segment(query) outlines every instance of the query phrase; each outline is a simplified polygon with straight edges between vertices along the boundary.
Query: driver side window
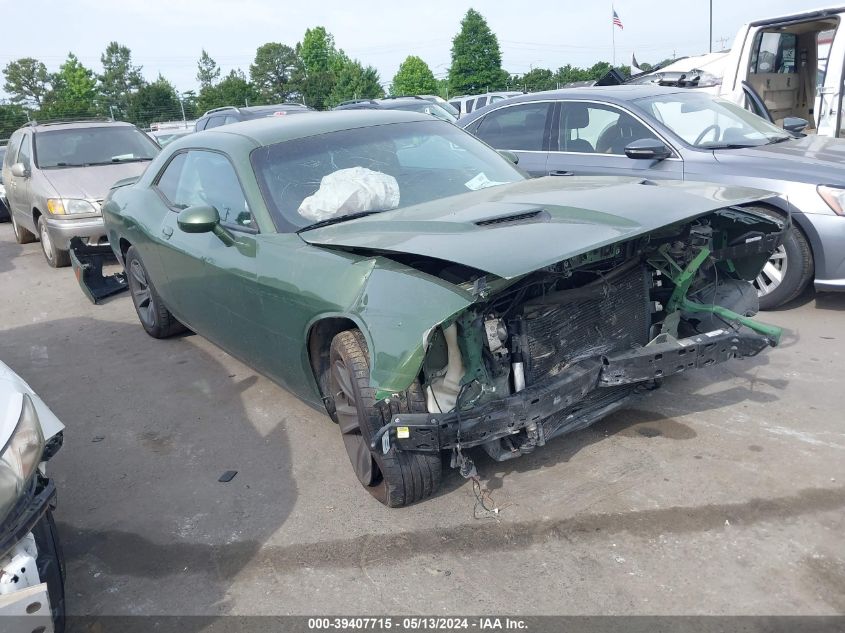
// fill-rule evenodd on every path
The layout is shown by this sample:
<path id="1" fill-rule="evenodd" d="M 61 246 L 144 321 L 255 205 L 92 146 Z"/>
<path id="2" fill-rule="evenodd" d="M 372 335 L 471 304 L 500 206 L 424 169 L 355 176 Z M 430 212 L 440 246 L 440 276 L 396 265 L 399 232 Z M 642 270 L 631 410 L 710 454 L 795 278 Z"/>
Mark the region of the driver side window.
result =
<path id="1" fill-rule="evenodd" d="M 223 155 L 215 152 L 196 150 L 181 153 L 174 157 L 159 177 L 156 187 L 174 209 L 180 210 L 191 206 L 204 205 L 212 206 L 218 211 L 222 224 L 235 228 L 255 228 L 255 224 L 234 169 L 228 159 Z"/>

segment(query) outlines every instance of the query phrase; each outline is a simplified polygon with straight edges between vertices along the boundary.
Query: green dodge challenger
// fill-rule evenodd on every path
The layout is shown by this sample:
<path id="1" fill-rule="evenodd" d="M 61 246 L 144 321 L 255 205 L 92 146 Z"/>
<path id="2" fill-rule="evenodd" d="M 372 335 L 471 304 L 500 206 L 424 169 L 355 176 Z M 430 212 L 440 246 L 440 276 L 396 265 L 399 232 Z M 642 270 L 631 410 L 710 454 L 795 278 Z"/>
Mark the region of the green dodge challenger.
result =
<path id="1" fill-rule="evenodd" d="M 627 178 L 526 177 L 512 161 L 457 127 L 422 114 L 387 111 L 345 111 L 243 122 L 192 135 L 169 144 L 140 178 L 115 184 L 103 208 L 111 248 L 123 264 L 132 300 L 145 331 L 160 339 L 190 328 L 321 410 L 337 423 L 356 477 L 381 502 L 396 508 L 430 497 L 440 483 L 443 452 L 466 476 L 475 472 L 467 448 L 480 447 L 498 461 L 533 452 L 552 438 L 590 425 L 673 374 L 756 354 L 779 341 L 780 329 L 752 320 L 758 304 L 752 281 L 781 240 L 786 227 L 763 213 L 769 193 L 749 189 Z"/>

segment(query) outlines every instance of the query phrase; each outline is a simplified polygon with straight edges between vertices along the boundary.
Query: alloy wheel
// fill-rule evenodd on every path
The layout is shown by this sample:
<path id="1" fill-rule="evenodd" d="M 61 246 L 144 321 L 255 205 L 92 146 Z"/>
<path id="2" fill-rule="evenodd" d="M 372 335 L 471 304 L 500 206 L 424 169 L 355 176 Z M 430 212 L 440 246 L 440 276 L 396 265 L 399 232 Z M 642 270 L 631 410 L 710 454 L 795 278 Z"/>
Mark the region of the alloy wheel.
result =
<path id="1" fill-rule="evenodd" d="M 367 441 L 361 432 L 359 414 L 355 395 L 352 384 L 352 374 L 342 359 L 335 359 L 332 365 L 330 375 L 330 387 L 334 402 L 337 420 L 342 434 L 344 445 L 358 479 L 365 486 L 369 487 L 376 483 L 379 473 L 378 469 L 374 462 Z"/>
<path id="2" fill-rule="evenodd" d="M 130 289 L 139 317 L 146 326 L 152 327 L 155 323 L 155 304 L 148 281 L 143 267 L 137 259 L 133 259 L 130 263 L 129 269 L 130 277 Z"/>
<path id="3" fill-rule="evenodd" d="M 781 285 L 786 274 L 788 262 L 785 248 L 782 244 L 770 257 L 764 266 L 762 270 L 755 279 L 754 285 L 757 290 L 758 296 L 763 296 L 769 294 Z"/>
<path id="4" fill-rule="evenodd" d="M 52 242 L 47 229 L 46 222 L 39 222 L 39 235 L 43 252 L 48 261 L 53 262 L 54 256 Z"/>

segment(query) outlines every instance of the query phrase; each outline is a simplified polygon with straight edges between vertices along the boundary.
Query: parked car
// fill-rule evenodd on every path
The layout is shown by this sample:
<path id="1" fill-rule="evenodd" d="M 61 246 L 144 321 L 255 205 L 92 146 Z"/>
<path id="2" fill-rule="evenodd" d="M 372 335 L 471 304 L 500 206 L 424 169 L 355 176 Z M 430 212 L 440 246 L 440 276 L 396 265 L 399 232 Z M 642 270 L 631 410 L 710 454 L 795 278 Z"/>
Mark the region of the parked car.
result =
<path id="1" fill-rule="evenodd" d="M 782 238 L 784 225 L 755 210 L 772 194 L 744 188 L 623 178 L 530 179 L 499 154 L 455 126 L 426 115 L 394 111 L 346 111 L 274 121 L 265 119 L 226 126 L 171 143 L 139 179 L 114 186 L 103 208 L 111 247 L 126 269 L 132 300 L 142 326 L 151 337 L 164 338 L 190 327 L 312 405 L 324 409 L 338 425 L 355 474 L 366 489 L 388 506 L 402 506 L 432 495 L 441 479 L 441 451 L 450 451 L 464 475 L 473 473 L 466 447 L 480 446 L 499 461 L 529 453 L 555 436 L 587 426 L 671 374 L 755 354 L 777 343 L 781 330 L 752 320 L 758 299 L 749 284 Z"/>
<path id="2" fill-rule="evenodd" d="M 0 223 L 10 219 L 7 199 L 5 187 L 3 182 L 2 169 L 0 168 Z M 3 164 L 7 147 L 6 145 L 0 145 L 0 166 Z"/>
<path id="3" fill-rule="evenodd" d="M 332 109 L 337 110 L 376 109 L 393 110 L 401 110 L 428 114 L 445 121 L 452 123 L 457 122 L 457 117 L 438 104 L 423 97 L 413 96 L 409 97 L 388 97 L 381 99 L 369 99 L 355 100 L 344 102 Z"/>
<path id="4" fill-rule="evenodd" d="M 453 106 L 459 113 L 459 118 L 488 105 L 516 96 L 523 94 L 522 92 L 514 91 L 501 91 L 499 92 L 490 92 L 480 95 L 467 95 L 454 97 L 449 100 L 449 104 Z"/>
<path id="5" fill-rule="evenodd" d="M 514 152 L 519 158 L 519 166 L 533 175 L 629 175 L 652 179 L 692 179 L 771 190 L 781 194 L 767 203 L 766 213 L 782 220 L 791 214 L 793 226 L 787 238 L 755 281 L 763 309 L 775 308 L 797 297 L 813 278 L 817 291 L 845 291 L 845 140 L 790 134 L 732 103 L 700 92 L 652 85 L 625 85 L 619 86 L 580 88 L 523 95 L 474 113 L 458 124 L 496 148 Z"/>
<path id="6" fill-rule="evenodd" d="M 123 178 L 139 175 L 158 152 L 159 146 L 136 127 L 128 123 L 105 121 L 82 121 L 55 123 L 29 123 L 12 134 L 2 169 L 16 242 L 21 244 L 40 239 L 43 253 L 48 264 L 55 268 L 69 265 L 68 245 L 71 238 L 77 236 L 92 244 L 104 243 L 105 235 L 100 206 L 112 183 Z"/>
<path id="7" fill-rule="evenodd" d="M 26 383 L 6 365 L 0 361 L 0 618 L 4 631 L 63 631 L 65 615 L 64 584 L 64 560 L 52 514 L 56 501 L 56 485 L 46 474 L 46 462 L 61 448 L 64 426 Z"/>
<path id="8" fill-rule="evenodd" d="M 226 106 L 217 108 L 207 111 L 196 121 L 195 130 L 200 131 L 228 124 L 261 118 L 313 112 L 312 109 L 302 104 L 294 103 L 285 103 L 281 104 L 244 107 Z"/>
<path id="9" fill-rule="evenodd" d="M 837 27 L 845 17 L 845 7 L 837 6 L 759 19 L 741 26 L 729 51 L 679 60 L 664 68 L 636 77 L 638 83 L 650 82 L 673 83 L 721 96 L 753 111 L 758 110 L 749 94 L 749 89 L 759 94 L 775 123 L 781 126 L 784 119 L 791 117 L 803 118 L 809 122 L 808 131 L 827 136 L 840 137 L 845 134 L 845 122 L 842 118 L 842 78 L 845 65 L 845 34 Z"/>
<path id="10" fill-rule="evenodd" d="M 452 115 L 457 118 L 459 117 L 460 113 L 457 109 L 440 96 L 436 95 L 427 94 L 419 95 L 422 98 L 436 103 L 439 105 Z"/>
<path id="11" fill-rule="evenodd" d="M 194 133 L 194 129 L 184 129 L 164 128 L 166 129 L 152 130 L 147 134 L 161 147 L 164 147 L 171 142 L 177 139 L 188 135 Z"/>

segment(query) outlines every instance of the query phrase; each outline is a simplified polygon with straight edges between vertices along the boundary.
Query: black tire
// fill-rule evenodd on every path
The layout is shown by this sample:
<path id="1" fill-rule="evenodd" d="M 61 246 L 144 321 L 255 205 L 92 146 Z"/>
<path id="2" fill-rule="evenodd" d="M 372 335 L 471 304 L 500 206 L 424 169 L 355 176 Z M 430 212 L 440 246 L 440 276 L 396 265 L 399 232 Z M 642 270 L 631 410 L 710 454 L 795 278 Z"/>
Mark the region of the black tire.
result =
<path id="1" fill-rule="evenodd" d="M 56 268 L 66 267 L 70 265 L 70 256 L 68 251 L 64 250 L 58 249 L 49 235 L 45 217 L 40 215 L 37 222 L 39 232 L 39 236 L 42 248 L 42 252 L 47 262 L 51 267 Z"/>
<path id="2" fill-rule="evenodd" d="M 134 246 L 130 246 L 125 255 L 124 263 L 129 290 L 139 319 L 145 331 L 151 336 L 158 339 L 170 337 L 186 330 L 185 326 L 174 317 L 167 308 L 155 289 L 137 250 Z"/>
<path id="3" fill-rule="evenodd" d="M 323 384 L 328 386 L 334 409 L 332 417 L 339 425 L 347 452 L 356 475 L 361 483 L 375 498 L 388 507 L 402 507 L 422 500 L 432 495 L 440 485 L 442 464 L 440 453 L 431 454 L 397 451 L 394 444 L 386 455 L 380 450 L 370 451 L 369 444 L 376 431 L 398 413 L 426 412 L 425 397 L 418 381 L 414 382 L 390 408 L 376 403 L 374 390 L 370 385 L 369 355 L 365 339 L 359 330 L 348 330 L 335 335 L 331 345 L 329 362 Z"/>
<path id="4" fill-rule="evenodd" d="M 785 266 L 786 270 L 778 285 L 764 293 L 760 290 L 772 279 L 765 268 L 758 276 L 754 283 L 757 288 L 761 310 L 770 310 L 778 307 L 794 299 L 801 294 L 813 277 L 814 273 L 814 262 L 812 252 L 808 241 L 799 227 L 794 224 L 785 236 L 782 246 L 767 263 L 767 267 Z M 774 218 L 780 221 L 784 221 L 784 216 L 775 211 L 767 209 L 756 209 L 754 210 Z"/>
<path id="5" fill-rule="evenodd" d="M 63 553 L 51 510 L 47 511 L 33 529 L 33 535 L 35 539 L 38 552 L 36 563 L 41 581 L 47 584 L 55 633 L 63 633 L 65 626 L 65 569 Z"/>
<path id="6" fill-rule="evenodd" d="M 13 231 L 15 239 L 18 244 L 25 244 L 34 242 L 36 238 L 34 234 L 28 230 L 18 225 L 13 214 L 10 210 L 10 216 L 13 228 Z"/>

